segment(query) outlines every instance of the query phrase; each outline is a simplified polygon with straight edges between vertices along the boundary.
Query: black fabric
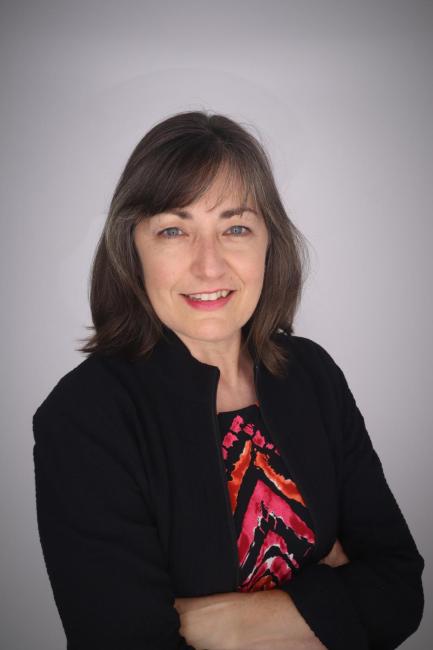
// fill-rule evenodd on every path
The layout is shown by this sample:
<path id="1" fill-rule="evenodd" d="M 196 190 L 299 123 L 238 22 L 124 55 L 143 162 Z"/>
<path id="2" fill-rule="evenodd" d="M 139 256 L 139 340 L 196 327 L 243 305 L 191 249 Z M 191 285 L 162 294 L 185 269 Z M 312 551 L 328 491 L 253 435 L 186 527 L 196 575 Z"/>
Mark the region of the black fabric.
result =
<path id="1" fill-rule="evenodd" d="M 168 330 L 149 358 L 130 361 L 120 356 L 92 355 L 61 378 L 33 415 L 36 502 L 40 539 L 54 596 L 66 634 L 68 650 L 86 650 L 100 646 L 108 650 L 179 649 L 191 648 L 179 633 L 179 617 L 173 605 L 175 597 L 196 596 L 235 591 L 239 575 L 235 529 L 220 450 L 216 398 L 219 369 L 196 360 L 175 333 Z M 309 339 L 280 333 L 274 336 L 289 353 L 286 378 L 277 379 L 258 361 L 255 367 L 255 380 L 262 416 L 295 482 L 308 503 L 317 540 L 306 564 L 293 580 L 282 586 L 312 629 L 329 650 L 393 650 L 418 627 L 423 609 L 422 571 L 424 563 L 386 481 L 363 420 L 342 371 L 322 347 Z M 338 537 L 351 562 L 336 569 L 316 563 L 329 552 Z"/>

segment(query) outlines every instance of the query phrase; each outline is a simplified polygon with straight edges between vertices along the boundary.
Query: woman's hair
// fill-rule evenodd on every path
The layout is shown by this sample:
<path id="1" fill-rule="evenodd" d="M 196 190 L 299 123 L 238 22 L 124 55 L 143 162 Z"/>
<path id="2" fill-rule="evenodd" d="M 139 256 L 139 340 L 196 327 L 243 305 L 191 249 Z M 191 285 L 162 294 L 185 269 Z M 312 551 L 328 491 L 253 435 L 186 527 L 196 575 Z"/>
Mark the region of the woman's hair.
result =
<path id="1" fill-rule="evenodd" d="M 132 359 L 149 353 L 163 333 L 163 325 L 152 307 L 145 289 L 142 268 L 133 237 L 135 225 L 142 219 L 172 209 L 186 206 L 202 196 L 210 186 L 218 173 L 224 173 L 224 189 L 228 186 L 250 198 L 263 216 L 269 235 L 269 244 L 262 292 L 254 313 L 243 328 L 243 342 L 255 358 L 260 358 L 270 372 L 278 376 L 284 373 L 285 350 L 272 335 L 279 329 L 293 333 L 292 323 L 301 297 L 305 269 L 309 261 L 306 239 L 290 220 L 284 208 L 276 187 L 269 158 L 259 141 L 238 123 L 223 115 L 193 111 L 176 114 L 155 125 L 140 141 L 131 154 L 115 190 L 104 227 L 93 258 L 90 281 L 90 306 L 94 333 L 85 339 L 86 344 L 76 350 L 86 353 L 121 353 Z"/>

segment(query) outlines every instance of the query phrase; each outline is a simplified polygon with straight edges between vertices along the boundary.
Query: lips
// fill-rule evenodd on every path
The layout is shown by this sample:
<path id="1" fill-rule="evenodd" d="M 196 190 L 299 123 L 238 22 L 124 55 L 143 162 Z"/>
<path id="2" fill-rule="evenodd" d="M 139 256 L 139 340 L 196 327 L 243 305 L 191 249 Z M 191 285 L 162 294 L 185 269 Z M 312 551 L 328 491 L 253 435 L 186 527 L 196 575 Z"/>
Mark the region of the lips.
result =
<path id="1" fill-rule="evenodd" d="M 227 296 L 209 300 L 205 299 L 196 299 L 192 298 L 187 294 L 181 294 L 186 302 L 189 306 L 195 309 L 204 310 L 209 310 L 218 309 L 226 304 L 231 298 L 234 292 L 232 289 Z"/>
<path id="2" fill-rule="evenodd" d="M 231 295 L 234 290 L 226 289 L 220 289 L 212 291 L 204 291 L 185 294 L 180 294 L 191 300 L 201 301 L 206 302 L 211 302 L 217 300 L 224 299 Z"/>

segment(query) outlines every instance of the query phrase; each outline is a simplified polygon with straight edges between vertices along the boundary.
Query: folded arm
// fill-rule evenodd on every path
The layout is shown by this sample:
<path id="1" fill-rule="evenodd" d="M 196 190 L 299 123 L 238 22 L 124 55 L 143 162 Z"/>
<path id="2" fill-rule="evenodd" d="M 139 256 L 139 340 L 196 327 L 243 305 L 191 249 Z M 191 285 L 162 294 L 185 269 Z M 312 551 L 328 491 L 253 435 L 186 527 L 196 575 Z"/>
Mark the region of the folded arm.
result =
<path id="1" fill-rule="evenodd" d="M 247 622 L 243 632 L 252 635 L 250 647 L 260 648 L 260 642 L 268 632 L 265 618 L 260 613 L 269 601 L 275 608 L 275 619 L 269 619 L 278 638 L 267 644 L 262 641 L 262 647 L 295 650 L 297 641 L 291 634 L 299 622 L 299 646 L 309 650 L 317 639 L 329 650 L 369 650 L 394 650 L 418 628 L 423 612 L 424 600 L 421 576 L 425 562 L 419 553 L 402 513 L 386 481 L 380 460 L 373 447 L 362 416 L 342 372 L 325 350 L 316 344 L 316 352 L 321 355 L 326 370 L 333 378 L 341 415 L 341 439 L 337 445 L 339 468 L 339 522 L 338 537 L 351 562 L 338 565 L 323 562 L 306 565 L 289 581 L 281 586 L 274 594 L 263 592 L 239 601 L 235 608 Z M 215 650 L 226 650 L 224 645 L 215 645 Z M 302 636 L 302 621 L 308 625 Z M 230 623 L 226 621 L 224 630 L 231 630 Z M 284 594 L 288 597 L 285 602 L 279 597 Z M 237 594 L 241 600 L 246 594 Z"/>
<path id="2" fill-rule="evenodd" d="M 198 649 L 215 650 L 325 650 L 324 646 L 302 617 L 289 596 L 278 589 L 264 591 L 241 593 L 228 593 L 189 598 L 176 598 L 175 605 L 181 620 L 181 633 L 189 643 Z M 321 562 L 336 567 L 348 563 L 349 559 L 337 539 L 331 551 Z"/>
<path id="3" fill-rule="evenodd" d="M 326 648 L 314 634 L 286 594 L 277 588 L 272 590 L 243 593 L 227 593 L 194 598 L 176 599 L 175 605 L 180 615 L 181 626 L 180 631 L 187 642 L 199 650 L 322 650 Z"/>
<path id="4" fill-rule="evenodd" d="M 132 429 L 131 406 L 120 390 L 114 390 L 103 374 L 89 373 L 72 387 L 63 380 L 34 415 L 33 426 L 35 440 L 34 457 L 38 527 L 44 557 L 55 600 L 65 632 L 68 650 L 145 650 L 196 650 L 179 635 L 179 616 L 173 605 L 174 597 L 164 555 L 148 497 L 148 487 L 135 445 L 140 433 Z M 95 394 L 94 385 L 101 386 L 101 393 Z"/>
<path id="5" fill-rule="evenodd" d="M 335 450 L 338 470 L 339 504 L 339 518 L 338 537 L 350 559 L 349 563 L 335 568 L 322 564 L 312 564 L 304 567 L 294 579 L 281 586 L 290 595 L 299 611 L 324 645 L 332 650 L 366 650 L 371 647 L 377 650 L 394 650 L 418 628 L 422 616 L 424 603 L 421 577 L 424 563 L 401 511 L 387 483 L 380 460 L 372 445 L 363 417 L 359 410 L 342 371 L 324 349 L 314 344 L 323 362 L 324 371 L 333 382 L 341 424 Z"/>

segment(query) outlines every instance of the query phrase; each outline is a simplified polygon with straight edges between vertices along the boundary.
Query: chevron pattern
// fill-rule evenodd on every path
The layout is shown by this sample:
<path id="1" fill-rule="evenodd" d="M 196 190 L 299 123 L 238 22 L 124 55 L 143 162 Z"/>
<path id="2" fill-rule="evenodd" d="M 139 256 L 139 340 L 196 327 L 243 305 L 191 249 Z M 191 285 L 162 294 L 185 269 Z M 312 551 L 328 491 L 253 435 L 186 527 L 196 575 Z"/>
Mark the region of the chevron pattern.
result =
<path id="1" fill-rule="evenodd" d="M 255 591 L 275 588 L 291 579 L 295 571 L 299 570 L 315 543 L 315 537 L 307 507 L 296 485 L 290 477 L 277 448 L 272 442 L 261 418 L 259 405 L 256 403 L 237 411 L 218 413 L 222 439 L 221 451 L 225 466 L 229 496 L 238 536 L 237 541 L 241 581 L 237 591 Z"/>

